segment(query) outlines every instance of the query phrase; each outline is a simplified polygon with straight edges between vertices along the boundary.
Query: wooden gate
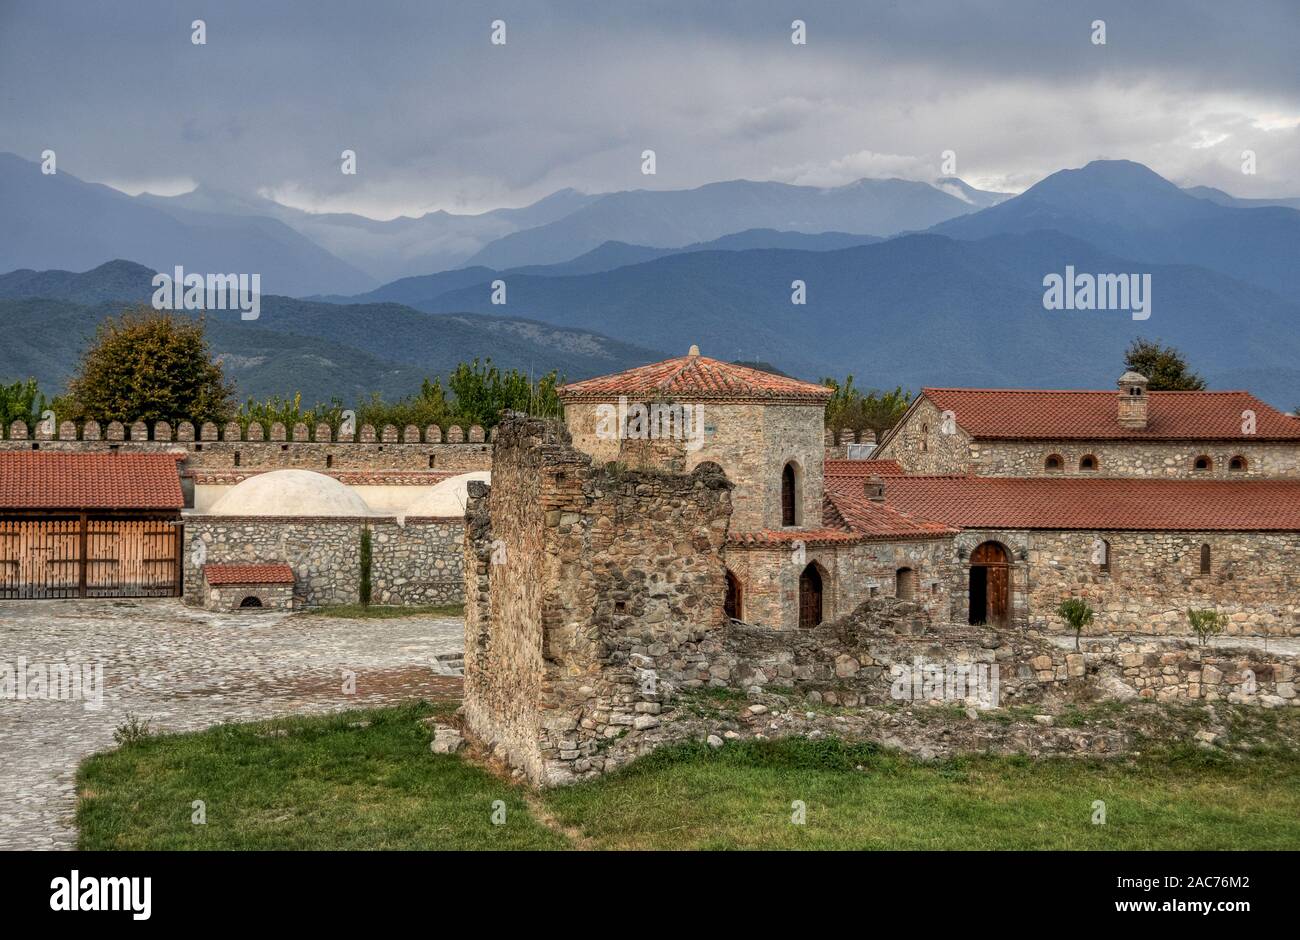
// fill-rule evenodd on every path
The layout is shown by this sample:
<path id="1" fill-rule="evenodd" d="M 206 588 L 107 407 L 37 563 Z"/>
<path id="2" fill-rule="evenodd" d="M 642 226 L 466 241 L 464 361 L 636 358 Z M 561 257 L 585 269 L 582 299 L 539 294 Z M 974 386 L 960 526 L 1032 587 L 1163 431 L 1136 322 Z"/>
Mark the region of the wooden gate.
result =
<path id="1" fill-rule="evenodd" d="M 76 518 L 0 519 L 0 599 L 41 599 L 87 597 L 129 597 L 174 596 L 180 595 L 179 527 L 166 519 L 99 519 L 83 517 Z"/>

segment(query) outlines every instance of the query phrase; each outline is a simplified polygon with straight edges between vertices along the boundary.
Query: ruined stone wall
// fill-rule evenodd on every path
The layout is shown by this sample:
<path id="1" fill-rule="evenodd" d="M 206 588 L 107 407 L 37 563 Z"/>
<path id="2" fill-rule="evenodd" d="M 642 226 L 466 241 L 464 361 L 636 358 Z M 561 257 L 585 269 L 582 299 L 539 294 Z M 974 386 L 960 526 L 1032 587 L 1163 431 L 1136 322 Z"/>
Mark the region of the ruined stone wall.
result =
<path id="1" fill-rule="evenodd" d="M 353 518 L 245 517 L 184 515 L 183 571 L 185 603 L 204 604 L 202 568 L 204 563 L 287 563 L 295 574 L 294 595 L 299 605 L 320 606 L 358 603 L 360 598 L 360 549 L 362 528 L 370 527 L 372 540 L 371 603 L 389 605 L 458 604 L 464 600 L 463 521 L 451 519 L 409 519 L 400 527 L 395 519 L 383 517 Z"/>
<path id="2" fill-rule="evenodd" d="M 609 439 L 598 434 L 598 403 L 580 402 L 566 405 L 566 423 L 575 447 L 592 456 L 594 463 L 621 462 L 633 469 L 645 466 L 642 457 L 658 456 L 660 468 L 690 470 L 704 462 L 717 463 L 734 485 L 732 531 L 752 531 L 781 528 L 781 474 L 786 463 L 794 460 L 802 527 L 820 528 L 823 486 L 824 408 L 820 405 L 703 402 L 704 428 L 702 445 L 694 449 L 649 449 L 643 441 Z M 682 462 L 675 468 L 670 463 L 674 457 Z"/>
<path id="3" fill-rule="evenodd" d="M 1186 608 L 1215 608 L 1229 615 L 1228 635 L 1300 635 L 1300 533 L 1232 532 L 1035 532 L 1028 535 L 1028 599 L 1032 621 L 1057 631 L 1065 627 L 1054 612 L 1061 600 L 1072 595 L 1084 598 L 1097 611 L 1091 631 L 1167 634 L 1189 634 Z M 1109 543 L 1109 571 L 1094 562 L 1094 541 L 1100 538 Z M 1210 545 L 1210 573 L 1201 574 L 1201 545 Z"/>
<path id="4" fill-rule="evenodd" d="M 890 459 L 898 461 L 905 472 L 913 474 L 937 474 L 964 473 L 971 469 L 976 459 L 972 451 L 973 440 L 958 424 L 949 426 L 953 433 L 945 435 L 943 413 L 927 398 L 921 398 L 911 412 L 893 432 L 893 436 L 872 454 L 872 459 Z"/>
<path id="5" fill-rule="evenodd" d="M 1101 441 L 1010 441 L 978 440 L 971 443 L 971 458 L 981 475 L 1027 477 L 1050 476 L 1110 476 L 1193 479 L 1300 478 L 1300 445 L 1257 443 L 1245 435 L 1239 442 L 1170 443 Z M 1047 471 L 1044 466 L 1048 455 L 1062 456 L 1062 471 Z M 1086 454 L 1097 458 L 1097 469 L 1093 471 L 1080 470 L 1079 463 Z M 1196 457 L 1209 456 L 1213 462 L 1210 470 L 1198 471 L 1194 465 Z M 1246 458 L 1246 469 L 1237 471 L 1229 470 L 1234 455 Z"/>
<path id="6" fill-rule="evenodd" d="M 502 424 L 494 457 L 493 484 L 484 500 L 473 504 L 465 554 L 478 564 L 487 552 L 488 600 L 468 619 L 464 718 L 471 730 L 535 782 L 560 783 L 613 767 L 605 752 L 610 743 L 630 731 L 656 727 L 662 699 L 654 681 L 641 675 L 635 658 L 641 649 L 668 652 L 722 629 L 725 586 L 721 556 L 731 509 L 730 486 L 716 465 L 705 463 L 686 475 L 593 466 L 591 458 L 571 445 L 567 432 L 556 423 L 518 418 Z M 476 563 L 466 589 L 478 593 L 483 575 Z M 490 525 L 481 524 L 484 505 Z"/>

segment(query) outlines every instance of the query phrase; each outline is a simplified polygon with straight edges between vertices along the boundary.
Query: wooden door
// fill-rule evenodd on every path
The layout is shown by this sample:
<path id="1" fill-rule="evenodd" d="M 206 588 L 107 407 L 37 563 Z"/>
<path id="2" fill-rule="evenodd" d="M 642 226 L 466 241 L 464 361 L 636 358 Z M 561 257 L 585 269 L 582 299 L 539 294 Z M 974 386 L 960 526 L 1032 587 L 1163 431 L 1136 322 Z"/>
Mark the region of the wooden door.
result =
<path id="1" fill-rule="evenodd" d="M 815 564 L 809 564 L 800 576 L 799 587 L 799 627 L 804 628 L 813 628 L 822 622 L 823 592 L 821 576 Z"/>
<path id="2" fill-rule="evenodd" d="M 1010 564 L 1005 548 L 997 542 L 985 542 L 977 547 L 971 557 L 971 621 L 1003 625 L 1008 624 L 1010 609 Z M 977 581 L 983 582 L 984 608 L 982 612 L 976 609 L 976 591 Z"/>

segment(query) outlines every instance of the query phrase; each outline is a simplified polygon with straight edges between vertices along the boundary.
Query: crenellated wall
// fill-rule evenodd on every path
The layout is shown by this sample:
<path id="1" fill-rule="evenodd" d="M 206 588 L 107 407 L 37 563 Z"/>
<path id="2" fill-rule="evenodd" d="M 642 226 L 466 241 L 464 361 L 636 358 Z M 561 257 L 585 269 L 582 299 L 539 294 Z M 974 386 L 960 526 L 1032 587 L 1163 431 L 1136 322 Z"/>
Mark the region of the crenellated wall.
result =
<path id="1" fill-rule="evenodd" d="M 116 421 L 103 426 L 93 420 L 80 425 L 65 420 L 55 429 L 41 422 L 32 433 L 22 421 L 14 421 L 7 429 L 0 450 L 33 449 L 68 452 L 144 451 L 184 453 L 183 470 L 275 469 L 280 468 L 355 470 L 376 469 L 464 472 L 488 469 L 491 459 L 490 437 L 477 424 L 466 431 L 455 425 L 444 431 L 437 426 L 396 428 L 390 425 L 378 430 L 363 424 L 358 432 L 340 431 L 325 423 L 309 429 L 304 423 L 288 428 L 278 422 L 266 427 L 256 421 L 244 428 L 236 421 L 220 426 L 210 421 L 196 428 L 189 422 L 181 422 L 174 428 L 167 422 L 157 422 L 151 427 L 140 421 L 128 426 Z"/>

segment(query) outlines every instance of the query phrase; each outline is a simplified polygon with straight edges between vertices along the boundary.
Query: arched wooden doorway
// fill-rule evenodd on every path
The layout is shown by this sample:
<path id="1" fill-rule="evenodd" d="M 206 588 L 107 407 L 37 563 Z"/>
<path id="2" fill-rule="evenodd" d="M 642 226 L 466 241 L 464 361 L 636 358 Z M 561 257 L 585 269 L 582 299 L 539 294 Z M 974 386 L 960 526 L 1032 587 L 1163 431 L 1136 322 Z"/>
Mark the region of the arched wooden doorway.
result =
<path id="1" fill-rule="evenodd" d="M 724 607 L 726 615 L 731 619 L 743 620 L 743 589 L 739 581 L 728 568 L 725 572 L 726 586 L 726 594 Z"/>
<path id="2" fill-rule="evenodd" d="M 1010 566 L 1006 549 L 999 543 L 990 541 L 980 544 L 971 555 L 969 582 L 969 624 L 985 623 L 1004 626 L 1009 622 L 1010 600 Z"/>
<path id="3" fill-rule="evenodd" d="M 809 563 L 801 574 L 799 581 L 799 627 L 804 628 L 815 627 L 823 621 L 823 587 L 821 574 L 815 563 Z"/>

